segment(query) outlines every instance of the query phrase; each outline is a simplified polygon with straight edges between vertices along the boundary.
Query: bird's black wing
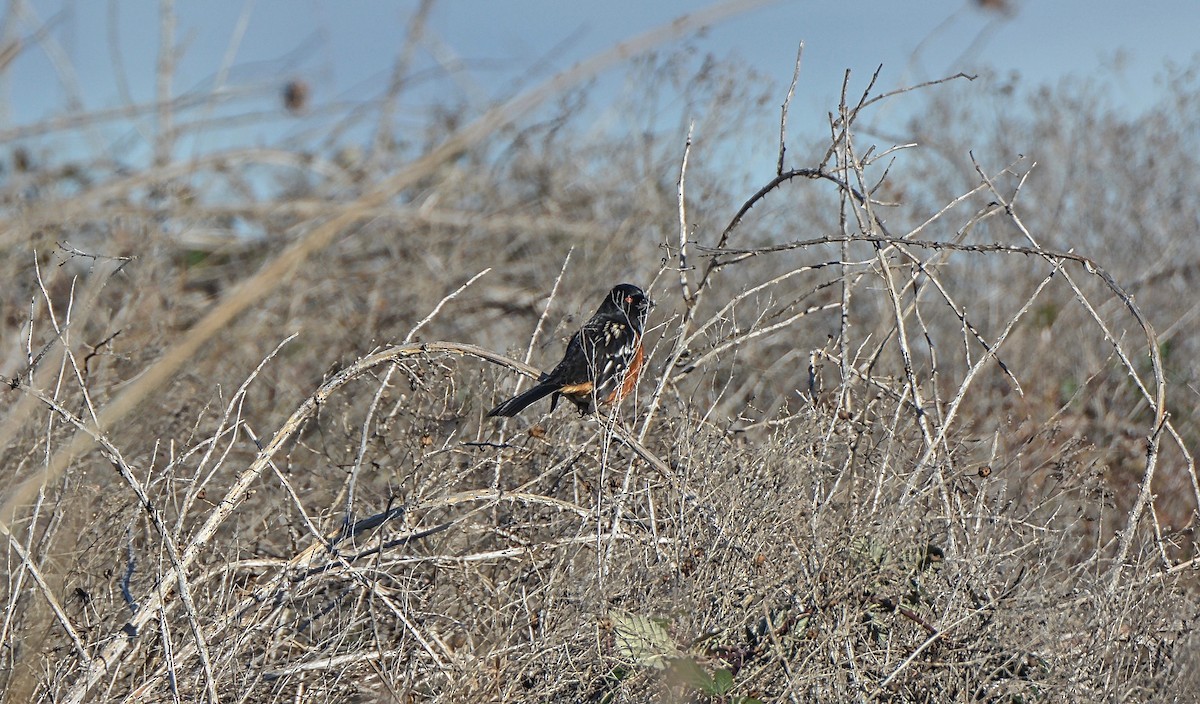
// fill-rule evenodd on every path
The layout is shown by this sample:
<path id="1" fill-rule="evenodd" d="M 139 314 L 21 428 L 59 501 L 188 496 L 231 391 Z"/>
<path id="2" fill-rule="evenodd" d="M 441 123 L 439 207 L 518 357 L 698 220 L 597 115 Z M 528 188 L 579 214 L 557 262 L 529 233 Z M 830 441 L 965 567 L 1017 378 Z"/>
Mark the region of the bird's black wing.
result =
<path id="1" fill-rule="evenodd" d="M 605 399 L 620 386 L 629 367 L 636 354 L 639 341 L 639 333 L 624 318 L 619 319 L 606 318 L 593 327 L 582 329 L 585 357 L 588 361 L 589 376 L 593 383 L 592 394 L 599 399 Z"/>

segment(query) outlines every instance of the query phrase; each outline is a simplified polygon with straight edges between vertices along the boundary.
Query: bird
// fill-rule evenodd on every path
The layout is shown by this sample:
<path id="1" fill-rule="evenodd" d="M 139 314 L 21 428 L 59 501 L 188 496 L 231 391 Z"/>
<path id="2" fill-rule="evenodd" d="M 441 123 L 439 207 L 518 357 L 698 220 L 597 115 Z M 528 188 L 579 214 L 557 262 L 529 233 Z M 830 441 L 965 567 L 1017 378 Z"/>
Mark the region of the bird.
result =
<path id="1" fill-rule="evenodd" d="M 532 404 L 550 395 L 552 412 L 562 396 L 575 403 L 582 415 L 591 412 L 593 399 L 605 404 L 617 403 L 634 389 L 643 364 L 642 334 L 649 309 L 654 305 L 641 288 L 628 282 L 613 287 L 596 312 L 571 338 L 562 359 L 550 372 L 541 374 L 537 382 L 532 388 L 504 401 L 488 412 L 487 417 L 513 417 Z"/>

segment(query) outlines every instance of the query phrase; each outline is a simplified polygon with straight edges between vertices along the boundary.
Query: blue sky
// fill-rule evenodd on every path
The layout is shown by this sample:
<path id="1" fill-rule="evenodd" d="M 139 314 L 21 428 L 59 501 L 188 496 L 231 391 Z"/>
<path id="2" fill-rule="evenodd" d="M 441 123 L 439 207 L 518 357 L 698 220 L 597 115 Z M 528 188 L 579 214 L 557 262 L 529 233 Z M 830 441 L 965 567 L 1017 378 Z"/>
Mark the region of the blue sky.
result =
<path id="1" fill-rule="evenodd" d="M 693 41 L 697 47 L 721 57 L 735 57 L 758 69 L 781 97 L 790 79 L 798 42 L 805 44 L 802 72 L 794 107 L 794 130 L 821 130 L 824 112 L 835 106 L 843 71 L 849 67 L 862 80 L 883 63 L 883 90 L 986 66 L 1002 74 L 1018 72 L 1025 86 L 1069 76 L 1103 76 L 1113 105 L 1138 111 L 1151 105 L 1164 89 L 1154 83 L 1166 61 L 1189 64 L 1200 50 L 1200 1 L 1161 0 L 1150 10 L 1131 2 L 1067 0 L 1013 3 L 1007 16 L 956 0 L 899 1 L 850 3 L 780 2 L 735 15 Z M 228 56 L 234 56 L 226 84 L 260 86 L 271 100 L 288 77 L 303 77 L 312 87 L 314 104 L 363 102 L 383 94 L 417 2 L 258 0 L 251 2 L 179 2 L 176 36 L 181 48 L 175 91 L 209 86 Z M 426 41 L 416 55 L 414 67 L 430 67 L 453 57 L 468 68 L 452 78 L 439 71 L 422 85 L 426 95 L 462 94 L 481 102 L 513 92 L 627 38 L 703 5 L 675 0 L 608 1 L 603 12 L 578 9 L 596 5 L 530 0 L 499 2 L 444 1 L 433 6 Z M 36 0 L 31 14 L 8 26 L 8 37 L 19 36 L 27 42 L 5 76 L 0 116 L 4 126 L 26 125 L 69 110 L 69 85 L 76 82 L 85 110 L 122 106 L 119 75 L 123 75 L 134 102 L 152 101 L 159 36 L 158 3 L 148 1 Z M 283 132 L 303 136 L 297 125 L 278 122 L 239 133 L 238 139 L 258 144 Z M 42 23 L 50 23 L 49 42 L 31 42 Z"/>

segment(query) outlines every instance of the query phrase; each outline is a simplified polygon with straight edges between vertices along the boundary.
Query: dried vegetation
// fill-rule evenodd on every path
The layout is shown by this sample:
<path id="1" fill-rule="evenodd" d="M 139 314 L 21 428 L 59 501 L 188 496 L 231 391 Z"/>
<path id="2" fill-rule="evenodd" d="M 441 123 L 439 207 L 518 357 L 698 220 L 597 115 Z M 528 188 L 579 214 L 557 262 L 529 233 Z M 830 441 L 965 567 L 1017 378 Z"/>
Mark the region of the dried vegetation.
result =
<path id="1" fill-rule="evenodd" d="M 589 98 L 560 77 L 463 125 L 450 109 L 408 144 L 380 127 L 370 153 L 348 148 L 336 129 L 301 146 L 216 150 L 194 160 L 171 159 L 180 132 L 158 134 L 152 164 L 139 168 L 53 148 L 81 129 L 104 130 L 107 118 L 46 125 L 9 150 L 2 183 L 5 412 L 0 430 L 5 459 L 0 686 L 4 702 L 833 701 L 1175 701 L 1197 690 L 1193 521 L 1200 494 L 1189 447 L 1195 440 L 1195 225 L 1195 125 L 1129 123 L 1087 101 L 1087 87 L 1034 95 L 1032 112 L 1011 107 L 1022 93 L 960 76 L 906 95 L 881 95 L 870 76 L 849 79 L 823 144 L 792 144 L 779 128 L 779 171 L 748 187 L 723 177 L 723 148 L 739 129 L 776 119 L 780 96 L 750 94 L 741 69 L 684 53 L 631 67 L 627 114 L 646 121 L 643 144 L 588 130 Z M 564 339 L 617 278 L 652 287 L 651 360 L 636 397 L 610 417 L 578 417 L 568 409 L 501 422 L 481 415 L 537 365 L 552 364 Z M 926 101 L 910 135 L 881 138 L 868 125 L 881 101 Z M 657 125 L 638 108 L 666 89 L 680 91 L 699 127 Z M 156 107 L 182 129 L 216 130 L 196 97 L 161 95 Z M 280 112 L 303 113 L 310 89 L 289 83 Z M 1180 76 L 1175 101 L 1200 100 L 1194 77 Z M 402 84 L 375 106 L 388 116 Z"/>

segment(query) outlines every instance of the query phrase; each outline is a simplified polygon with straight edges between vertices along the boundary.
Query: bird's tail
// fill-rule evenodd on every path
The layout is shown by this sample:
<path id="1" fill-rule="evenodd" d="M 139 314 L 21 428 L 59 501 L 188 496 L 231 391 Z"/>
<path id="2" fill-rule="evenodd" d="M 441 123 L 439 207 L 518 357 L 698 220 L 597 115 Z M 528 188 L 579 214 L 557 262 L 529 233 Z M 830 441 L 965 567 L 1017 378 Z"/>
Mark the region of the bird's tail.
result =
<path id="1" fill-rule="evenodd" d="M 555 392 L 559 386 L 543 382 L 537 384 L 528 390 L 501 403 L 487 413 L 487 417 L 512 417 L 537 401 Z"/>

